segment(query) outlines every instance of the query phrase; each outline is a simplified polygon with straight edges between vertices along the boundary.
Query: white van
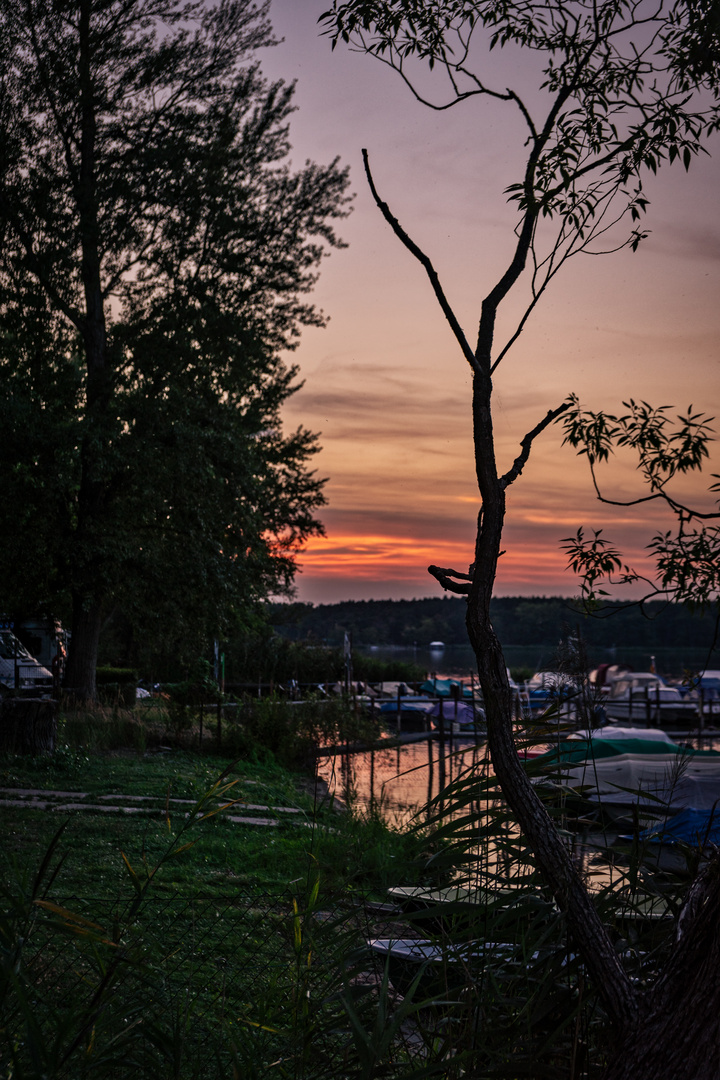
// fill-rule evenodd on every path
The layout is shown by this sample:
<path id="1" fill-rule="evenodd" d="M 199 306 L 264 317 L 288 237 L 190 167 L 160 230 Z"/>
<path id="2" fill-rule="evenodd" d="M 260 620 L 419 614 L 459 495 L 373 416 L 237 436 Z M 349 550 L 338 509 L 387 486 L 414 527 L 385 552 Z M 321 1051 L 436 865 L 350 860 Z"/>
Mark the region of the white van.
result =
<path id="1" fill-rule="evenodd" d="M 49 696 L 52 692 L 53 680 L 51 672 L 32 657 L 10 629 L 3 627 L 0 631 L 0 696 L 17 688 L 25 695 Z"/>

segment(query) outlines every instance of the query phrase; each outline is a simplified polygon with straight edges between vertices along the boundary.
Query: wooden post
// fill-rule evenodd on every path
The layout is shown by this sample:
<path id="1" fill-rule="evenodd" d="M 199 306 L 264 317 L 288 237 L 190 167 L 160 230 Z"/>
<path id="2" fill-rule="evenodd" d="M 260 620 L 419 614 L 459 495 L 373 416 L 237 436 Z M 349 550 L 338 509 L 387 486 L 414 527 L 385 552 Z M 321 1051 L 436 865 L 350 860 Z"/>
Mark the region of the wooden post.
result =
<path id="1" fill-rule="evenodd" d="M 432 799 L 433 785 L 433 774 L 434 770 L 433 766 L 434 760 L 434 743 L 435 741 L 431 734 L 428 734 L 427 744 L 428 748 L 428 796 L 427 800 L 428 806 L 428 818 L 430 815 L 429 805 Z"/>
<path id="2" fill-rule="evenodd" d="M 699 689 L 699 709 L 698 728 L 700 737 L 699 746 L 702 750 L 703 746 L 702 737 L 704 733 L 704 690 L 702 686 Z"/>
<path id="3" fill-rule="evenodd" d="M 375 809 L 374 786 L 374 776 L 375 752 L 373 747 L 370 752 L 370 813 L 373 814 Z"/>
<path id="4" fill-rule="evenodd" d="M 444 706 L 443 697 L 439 698 L 439 714 L 438 718 L 439 736 L 438 771 L 438 795 L 442 800 L 442 793 L 445 787 L 445 735 Z"/>

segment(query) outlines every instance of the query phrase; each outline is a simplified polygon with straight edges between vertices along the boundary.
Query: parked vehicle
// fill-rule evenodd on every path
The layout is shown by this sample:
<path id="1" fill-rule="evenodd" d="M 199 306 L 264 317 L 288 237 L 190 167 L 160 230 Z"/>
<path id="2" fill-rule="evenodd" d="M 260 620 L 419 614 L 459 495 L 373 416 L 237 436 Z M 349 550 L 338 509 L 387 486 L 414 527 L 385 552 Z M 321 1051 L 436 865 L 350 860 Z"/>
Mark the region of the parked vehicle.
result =
<path id="1" fill-rule="evenodd" d="M 0 633 L 0 696 L 12 691 L 18 691 L 24 694 L 32 693 L 41 696 L 48 696 L 52 693 L 53 679 L 51 672 L 40 664 L 27 650 L 9 628 L 1 628 Z"/>

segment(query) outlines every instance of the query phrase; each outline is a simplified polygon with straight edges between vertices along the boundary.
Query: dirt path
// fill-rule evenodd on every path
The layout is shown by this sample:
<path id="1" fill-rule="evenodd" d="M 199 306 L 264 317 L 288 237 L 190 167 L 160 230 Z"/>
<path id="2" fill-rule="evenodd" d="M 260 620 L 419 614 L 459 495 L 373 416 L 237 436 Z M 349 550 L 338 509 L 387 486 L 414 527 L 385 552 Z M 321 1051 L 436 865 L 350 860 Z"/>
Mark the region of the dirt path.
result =
<path id="1" fill-rule="evenodd" d="M 0 808 L 43 810 L 64 813 L 79 811 L 90 813 L 113 813 L 131 815 L 164 816 L 168 807 L 179 809 L 184 806 L 189 808 L 196 805 L 196 800 L 135 795 L 91 795 L 85 792 L 0 787 Z M 290 820 L 297 824 L 310 825 L 301 810 L 296 808 L 253 804 L 239 799 L 222 812 L 224 819 L 237 824 L 272 827 L 278 826 L 281 820 Z M 260 813 L 274 816 L 256 816 Z"/>

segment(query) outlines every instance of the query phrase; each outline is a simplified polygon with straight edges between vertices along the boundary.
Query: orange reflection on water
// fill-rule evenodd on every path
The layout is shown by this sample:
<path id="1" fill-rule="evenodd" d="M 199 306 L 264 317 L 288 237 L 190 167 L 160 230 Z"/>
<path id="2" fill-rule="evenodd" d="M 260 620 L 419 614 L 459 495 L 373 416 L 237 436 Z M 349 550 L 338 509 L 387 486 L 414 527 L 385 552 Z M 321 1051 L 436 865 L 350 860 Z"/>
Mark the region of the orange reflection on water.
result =
<path id="1" fill-rule="evenodd" d="M 390 824 L 406 825 L 435 797 L 462 772 L 474 765 L 483 770 L 489 769 L 485 742 L 453 739 L 442 746 L 437 740 L 431 739 L 397 747 L 318 759 L 318 773 L 336 797 L 362 810 L 379 809 Z"/>

